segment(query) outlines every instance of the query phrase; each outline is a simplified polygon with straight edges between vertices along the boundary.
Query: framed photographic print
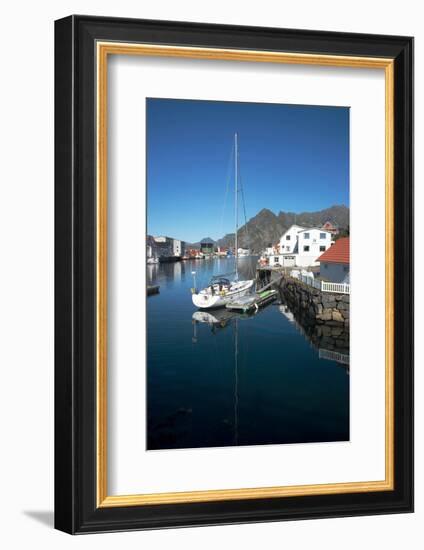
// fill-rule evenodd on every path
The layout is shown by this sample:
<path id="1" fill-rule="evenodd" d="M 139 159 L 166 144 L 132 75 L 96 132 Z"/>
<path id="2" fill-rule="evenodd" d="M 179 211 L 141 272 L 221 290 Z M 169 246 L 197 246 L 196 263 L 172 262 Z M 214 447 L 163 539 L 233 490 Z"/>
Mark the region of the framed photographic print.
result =
<path id="1" fill-rule="evenodd" d="M 405 512 L 413 510 L 413 208 L 413 38 L 403 37 L 76 16 L 56 21 L 55 32 L 55 304 L 55 527 L 73 534 L 125 530 Z"/>

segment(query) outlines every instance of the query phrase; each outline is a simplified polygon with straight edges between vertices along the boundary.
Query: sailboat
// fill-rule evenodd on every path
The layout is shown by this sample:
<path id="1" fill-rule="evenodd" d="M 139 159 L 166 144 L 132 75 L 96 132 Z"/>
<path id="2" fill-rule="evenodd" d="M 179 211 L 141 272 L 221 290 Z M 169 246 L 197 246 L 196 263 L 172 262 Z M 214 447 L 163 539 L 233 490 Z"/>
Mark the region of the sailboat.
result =
<path id="1" fill-rule="evenodd" d="M 229 303 L 251 293 L 255 281 L 254 279 L 242 280 L 238 280 L 238 250 L 238 193 L 239 192 L 238 139 L 237 132 L 234 137 L 234 162 L 235 200 L 235 244 L 234 248 L 235 254 L 235 274 L 232 280 L 224 275 L 218 275 L 213 277 L 206 288 L 199 291 L 195 288 L 192 289 L 192 301 L 195 306 L 202 309 L 208 309 L 224 307 Z"/>

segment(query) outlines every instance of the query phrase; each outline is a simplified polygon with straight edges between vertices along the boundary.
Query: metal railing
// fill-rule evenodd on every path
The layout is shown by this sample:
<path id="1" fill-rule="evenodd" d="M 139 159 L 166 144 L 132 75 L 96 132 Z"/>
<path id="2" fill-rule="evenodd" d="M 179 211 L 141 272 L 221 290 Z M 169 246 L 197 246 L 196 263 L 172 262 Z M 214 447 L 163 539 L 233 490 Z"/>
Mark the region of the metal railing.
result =
<path id="1" fill-rule="evenodd" d="M 350 295 L 350 284 L 342 283 L 336 283 L 324 281 L 300 274 L 296 278 L 302 282 L 306 284 L 324 292 L 345 294 Z"/>

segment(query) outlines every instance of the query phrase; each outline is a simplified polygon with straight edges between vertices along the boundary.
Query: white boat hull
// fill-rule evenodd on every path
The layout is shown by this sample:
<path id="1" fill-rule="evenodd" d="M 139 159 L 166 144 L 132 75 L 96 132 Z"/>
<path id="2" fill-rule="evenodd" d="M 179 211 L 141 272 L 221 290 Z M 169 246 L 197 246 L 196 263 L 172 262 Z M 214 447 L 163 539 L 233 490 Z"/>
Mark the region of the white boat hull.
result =
<path id="1" fill-rule="evenodd" d="M 192 294 L 192 301 L 195 306 L 202 309 L 210 309 L 224 307 L 229 303 L 251 292 L 255 280 L 249 280 L 247 281 L 240 281 L 236 283 L 233 283 L 229 291 L 225 293 L 212 293 L 209 287 L 197 293 Z"/>

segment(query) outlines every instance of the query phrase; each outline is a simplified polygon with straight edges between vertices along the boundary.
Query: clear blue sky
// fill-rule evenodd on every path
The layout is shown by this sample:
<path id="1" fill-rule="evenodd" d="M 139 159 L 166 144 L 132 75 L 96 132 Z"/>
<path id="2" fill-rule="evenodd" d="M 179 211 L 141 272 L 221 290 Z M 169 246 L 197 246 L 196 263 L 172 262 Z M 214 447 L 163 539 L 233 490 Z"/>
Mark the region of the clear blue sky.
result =
<path id="1" fill-rule="evenodd" d="M 148 233 L 154 235 L 167 235 L 194 243 L 204 237 L 216 239 L 234 231 L 234 183 L 231 158 L 235 131 L 239 136 L 239 158 L 241 178 L 245 196 L 247 220 L 265 207 L 276 213 L 283 211 L 299 212 L 320 210 L 336 204 L 349 205 L 349 108 L 162 99 L 147 99 L 147 199 Z M 244 223 L 243 208 L 240 209 L 240 226 Z M 231 180 L 228 196 L 225 191 L 230 176 Z"/>

